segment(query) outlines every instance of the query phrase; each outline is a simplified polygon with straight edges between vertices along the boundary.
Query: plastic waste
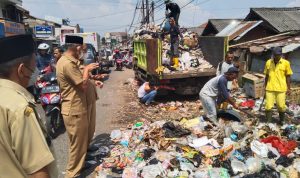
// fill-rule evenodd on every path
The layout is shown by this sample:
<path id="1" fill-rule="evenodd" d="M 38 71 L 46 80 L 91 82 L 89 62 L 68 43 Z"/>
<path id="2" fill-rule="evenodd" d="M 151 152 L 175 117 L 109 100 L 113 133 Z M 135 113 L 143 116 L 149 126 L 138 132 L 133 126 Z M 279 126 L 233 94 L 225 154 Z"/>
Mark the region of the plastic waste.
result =
<path id="1" fill-rule="evenodd" d="M 244 161 L 245 159 L 241 153 L 237 150 L 235 150 L 232 155 L 237 159 L 240 161 Z"/>
<path id="2" fill-rule="evenodd" d="M 143 156 L 144 160 L 147 160 L 152 157 L 153 153 L 155 153 L 155 150 L 151 148 L 143 150 Z"/>
<path id="3" fill-rule="evenodd" d="M 174 169 L 173 171 L 168 172 L 167 176 L 170 177 L 177 177 L 179 174 L 179 170 L 178 169 Z"/>
<path id="4" fill-rule="evenodd" d="M 143 127 L 144 123 L 142 122 L 138 122 L 134 124 L 133 129 L 139 129 L 139 128 Z"/>
<path id="5" fill-rule="evenodd" d="M 129 145 L 129 141 L 125 140 L 122 140 L 121 142 L 120 140 L 120 144 L 125 147 L 128 147 Z"/>
<path id="6" fill-rule="evenodd" d="M 136 168 L 134 168 L 128 167 L 130 168 L 125 168 L 122 175 L 122 178 L 138 178 L 137 172 L 138 173 Z"/>
<path id="7" fill-rule="evenodd" d="M 149 165 L 144 167 L 142 171 L 142 177 L 147 178 L 156 178 L 158 176 L 163 176 L 164 174 L 164 170 L 161 163 L 159 162 L 158 164 L 154 165 Z"/>
<path id="8" fill-rule="evenodd" d="M 276 170 L 269 166 L 267 166 L 263 168 L 260 172 L 246 175 L 241 178 L 279 178 L 281 177 L 279 172 L 276 171 Z"/>
<path id="9" fill-rule="evenodd" d="M 196 171 L 194 175 L 194 178 L 206 178 L 208 176 L 208 172 L 205 170 L 198 170 L 200 171 Z"/>
<path id="10" fill-rule="evenodd" d="M 188 145 L 194 148 L 198 148 L 202 146 L 204 146 L 210 143 L 209 138 L 208 140 L 207 136 L 204 136 L 204 137 L 193 139 L 193 142 Z"/>
<path id="11" fill-rule="evenodd" d="M 113 140 L 117 140 L 122 138 L 122 132 L 119 130 L 113 130 L 111 133 L 110 138 Z"/>
<path id="12" fill-rule="evenodd" d="M 284 141 L 282 140 L 278 137 L 275 136 L 271 136 L 261 140 L 261 142 L 266 143 L 271 143 L 273 147 L 277 149 L 281 155 L 285 155 L 285 156 L 292 152 L 297 146 L 297 142 L 293 140 L 291 141 Z"/>
<path id="13" fill-rule="evenodd" d="M 293 158 L 289 158 L 286 156 L 281 156 L 281 157 L 277 159 L 275 163 L 278 165 L 283 165 L 281 166 L 287 167 L 293 164 L 293 160 L 295 160 Z"/>
<path id="14" fill-rule="evenodd" d="M 225 126 L 224 128 L 225 132 L 225 136 L 228 137 L 230 137 L 233 132 L 233 131 L 232 127 L 228 126 Z"/>
<path id="15" fill-rule="evenodd" d="M 268 157 L 268 149 L 267 145 L 256 140 L 253 140 L 250 145 L 251 145 L 251 149 L 253 152 L 261 157 L 266 158 Z"/>
<path id="16" fill-rule="evenodd" d="M 232 133 L 230 136 L 231 140 L 235 142 L 239 141 L 238 140 L 238 134 L 236 133 Z"/>
<path id="17" fill-rule="evenodd" d="M 247 169 L 250 174 L 259 172 L 262 168 L 263 163 L 261 159 L 252 157 L 251 157 L 247 159 L 245 163 L 247 167 Z"/>
<path id="18" fill-rule="evenodd" d="M 98 172 L 96 176 L 96 178 L 107 178 L 107 174 L 103 172 Z"/>
<path id="19" fill-rule="evenodd" d="M 300 160 L 296 161 L 295 161 L 293 165 L 293 166 L 300 174 Z"/>
<path id="20" fill-rule="evenodd" d="M 210 178 L 230 178 L 230 175 L 228 174 L 228 170 L 223 168 L 211 168 L 210 170 L 209 168 L 208 174 Z"/>
<path id="21" fill-rule="evenodd" d="M 96 157 L 95 156 L 103 157 L 101 158 L 108 156 L 110 151 L 110 149 L 106 146 L 101 146 L 98 150 L 94 152 L 88 153 L 88 155 Z"/>
<path id="22" fill-rule="evenodd" d="M 233 122 L 232 124 L 231 122 L 231 127 L 235 133 L 236 132 L 238 134 L 245 134 L 248 130 L 248 128 L 244 125 L 238 122 Z"/>
<path id="23" fill-rule="evenodd" d="M 193 172 L 193 171 L 195 168 L 196 167 L 192 164 L 188 162 L 180 162 L 180 169 L 183 171 L 188 171 Z"/>
<path id="24" fill-rule="evenodd" d="M 234 174 L 243 173 L 247 171 L 247 169 L 246 165 L 242 162 L 234 159 L 234 160 L 231 161 L 231 166 L 234 173 Z"/>
<path id="25" fill-rule="evenodd" d="M 165 137 L 168 138 L 177 138 L 182 137 L 188 135 L 192 134 L 191 133 L 190 131 L 179 126 L 175 126 L 175 124 L 171 122 L 168 122 L 163 125 L 163 128 L 165 132 Z"/>
<path id="26" fill-rule="evenodd" d="M 268 154 L 268 158 L 271 151 L 274 156 L 275 154 L 277 159 L 278 158 L 280 157 L 280 153 L 278 152 L 276 148 L 272 147 L 272 145 L 270 144 L 266 144 L 268 147 L 269 153 Z"/>

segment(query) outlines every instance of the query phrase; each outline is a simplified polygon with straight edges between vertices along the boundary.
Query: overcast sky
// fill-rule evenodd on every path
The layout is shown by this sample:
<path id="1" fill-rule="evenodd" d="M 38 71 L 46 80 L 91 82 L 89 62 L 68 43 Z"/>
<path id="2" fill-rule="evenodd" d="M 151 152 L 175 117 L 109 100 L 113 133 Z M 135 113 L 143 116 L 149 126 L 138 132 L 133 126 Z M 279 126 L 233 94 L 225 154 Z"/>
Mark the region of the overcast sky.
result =
<path id="1" fill-rule="evenodd" d="M 38 17 L 43 18 L 47 15 L 64 18 L 69 18 L 72 24 L 80 24 L 80 26 L 84 28 L 85 32 L 97 32 L 101 34 L 112 31 L 124 31 L 129 28 L 134 14 L 134 10 L 137 2 L 142 0 L 63 0 L 23 0 L 23 6 L 30 11 L 31 15 Z M 179 23 L 182 26 L 198 26 L 207 21 L 208 18 L 244 18 L 249 12 L 249 7 L 293 7 L 295 6 L 300 7 L 300 0 L 194 0 L 192 3 L 182 9 L 181 15 Z M 160 19 L 164 17 L 165 11 L 164 5 L 160 6 L 159 7 L 161 3 L 157 3 L 155 6 L 159 6 L 155 11 L 155 19 Z M 172 0 L 178 3 L 181 7 L 192 1 L 190 0 Z M 135 17 L 134 25 L 137 26 L 140 15 L 140 10 L 138 10 Z M 156 20 L 157 25 L 162 22 L 162 20 Z M 152 0 L 155 2 L 164 2 L 162 0 Z"/>

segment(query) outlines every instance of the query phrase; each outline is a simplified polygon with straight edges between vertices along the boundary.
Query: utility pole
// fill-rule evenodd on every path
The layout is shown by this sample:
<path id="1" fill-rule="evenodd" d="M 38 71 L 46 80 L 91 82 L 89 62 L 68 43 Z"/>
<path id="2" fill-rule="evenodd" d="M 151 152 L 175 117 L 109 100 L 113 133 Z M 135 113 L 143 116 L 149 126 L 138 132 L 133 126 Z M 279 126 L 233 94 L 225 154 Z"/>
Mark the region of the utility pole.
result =
<path id="1" fill-rule="evenodd" d="M 155 10 L 154 7 L 155 4 L 153 0 L 151 4 L 152 14 L 152 21 L 155 26 L 154 10 Z"/>
<path id="2" fill-rule="evenodd" d="M 146 16 L 146 23 L 149 24 L 150 18 L 150 13 L 149 4 L 149 0 L 146 0 L 146 13 L 147 11 Z"/>
<path id="3" fill-rule="evenodd" d="M 144 0 L 142 0 L 142 9 L 141 7 L 142 11 L 142 24 L 146 23 L 145 22 L 145 11 Z"/>

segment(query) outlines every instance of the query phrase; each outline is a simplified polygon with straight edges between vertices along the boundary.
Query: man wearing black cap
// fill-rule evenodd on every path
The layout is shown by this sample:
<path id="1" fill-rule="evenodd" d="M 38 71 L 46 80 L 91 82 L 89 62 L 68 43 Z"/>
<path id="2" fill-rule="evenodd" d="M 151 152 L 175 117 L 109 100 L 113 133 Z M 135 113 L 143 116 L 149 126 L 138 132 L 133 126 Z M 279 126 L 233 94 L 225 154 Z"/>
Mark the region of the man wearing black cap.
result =
<path id="1" fill-rule="evenodd" d="M 175 21 L 177 26 L 179 25 L 178 23 L 180 14 L 181 12 L 179 5 L 175 3 L 171 2 L 171 0 L 165 0 L 166 8 L 166 16 L 170 18 L 174 18 Z M 170 9 L 170 13 L 168 12 Z"/>
<path id="2" fill-rule="evenodd" d="M 76 36 L 66 36 L 66 42 L 67 50 L 60 59 L 57 63 L 56 70 L 57 77 L 59 85 L 61 90 L 62 100 L 62 113 L 66 129 L 68 134 L 69 140 L 69 161 L 68 161 L 66 177 L 75 177 L 79 176 L 80 172 L 84 165 L 87 151 L 88 147 L 89 135 L 88 136 L 89 124 L 87 110 L 88 105 L 87 100 L 87 91 L 89 83 L 89 73 L 95 68 L 99 67 L 97 63 L 93 63 L 85 67 L 81 73 L 80 66 L 80 59 L 83 55 L 82 47 L 83 43 L 83 38 Z"/>
<path id="3" fill-rule="evenodd" d="M 230 104 L 236 109 L 238 109 L 238 107 L 234 101 L 230 96 L 227 86 L 228 81 L 232 81 L 238 77 L 239 70 L 235 67 L 232 67 L 228 69 L 228 71 L 223 75 L 221 75 L 214 78 L 207 82 L 200 92 L 200 98 L 206 117 L 216 125 L 218 125 L 217 118 L 217 104 L 219 105 L 224 102 L 228 102 Z"/>
<path id="4" fill-rule="evenodd" d="M 36 65 L 35 60 L 35 55 L 34 42 L 31 35 L 20 35 L 6 38 L 0 38 L 0 99 L 0 112 L 1 116 L 0 123 L 0 153 L 1 157 L 0 166 L 0 177 L 7 177 L 11 178 L 24 177 L 38 177 L 42 178 L 57 177 L 57 171 L 53 153 L 51 151 L 51 141 L 41 120 L 41 117 L 45 117 L 45 115 L 36 103 L 32 95 L 24 88 L 28 86 L 30 78 L 34 71 Z"/>
<path id="5" fill-rule="evenodd" d="M 282 48 L 280 47 L 275 47 L 273 50 L 273 59 L 269 59 L 266 63 L 264 72 L 266 76 L 265 82 L 266 88 L 266 102 L 265 106 L 266 118 L 268 122 L 272 122 L 272 109 L 276 101 L 276 103 L 279 113 L 279 124 L 283 124 L 284 120 L 285 120 L 286 104 L 286 94 L 290 94 L 290 76 L 293 74 L 289 61 L 286 60 L 282 58 Z"/>

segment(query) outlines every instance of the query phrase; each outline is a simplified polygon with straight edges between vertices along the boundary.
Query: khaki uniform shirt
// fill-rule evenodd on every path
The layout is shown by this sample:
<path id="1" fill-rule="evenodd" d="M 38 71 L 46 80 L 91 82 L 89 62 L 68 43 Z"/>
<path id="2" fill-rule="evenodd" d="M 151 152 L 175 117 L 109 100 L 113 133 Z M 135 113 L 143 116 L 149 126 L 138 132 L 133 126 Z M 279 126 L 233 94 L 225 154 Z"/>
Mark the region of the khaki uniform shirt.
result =
<path id="1" fill-rule="evenodd" d="M 49 172 L 52 177 L 57 177 L 57 169 L 54 157 L 48 145 L 51 140 L 46 141 L 47 135 L 41 120 L 40 115 L 37 111 L 37 106 L 32 95 L 24 88 L 18 84 L 8 80 L 0 79 L 0 146 L 0 177 L 7 178 L 23 178 L 38 171 L 47 166 Z"/>
<path id="2" fill-rule="evenodd" d="M 87 98 L 85 93 L 80 87 L 79 89 L 79 85 L 83 83 L 83 76 L 81 72 L 79 67 L 80 65 L 80 61 L 70 56 L 63 55 L 57 63 L 56 69 L 57 79 L 60 87 L 62 98 L 62 114 L 65 115 L 79 115 L 83 114 L 87 112 Z"/>
<path id="3" fill-rule="evenodd" d="M 87 96 L 87 104 L 90 105 L 95 102 L 99 99 L 96 86 L 94 83 L 95 81 L 93 80 L 89 80 L 86 94 Z M 81 64 L 80 67 L 81 72 L 83 72 L 84 67 L 85 66 Z"/>

